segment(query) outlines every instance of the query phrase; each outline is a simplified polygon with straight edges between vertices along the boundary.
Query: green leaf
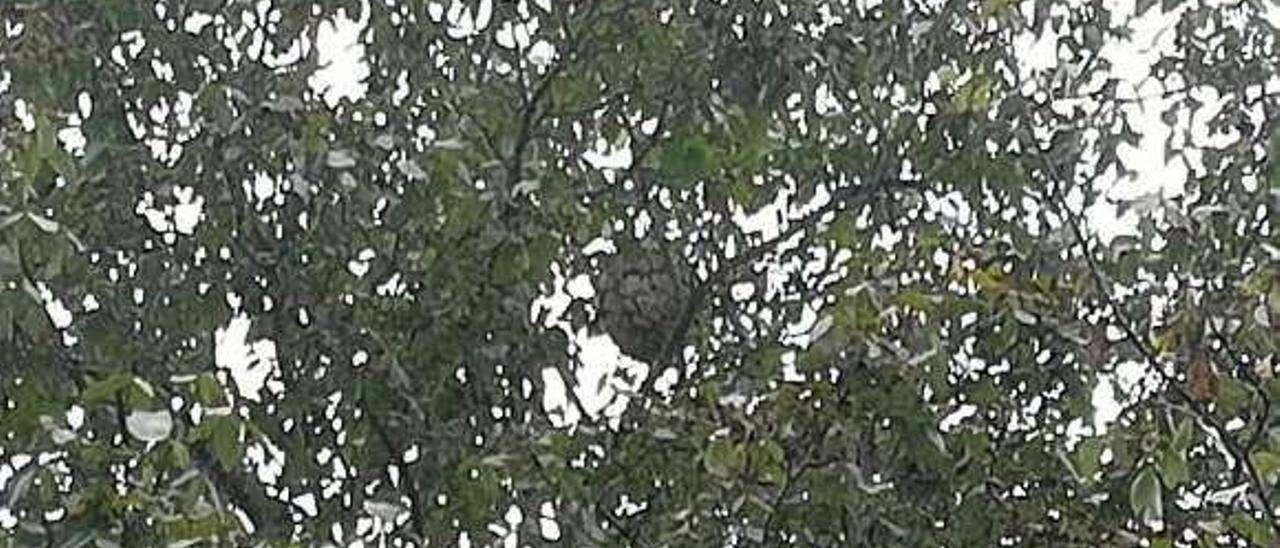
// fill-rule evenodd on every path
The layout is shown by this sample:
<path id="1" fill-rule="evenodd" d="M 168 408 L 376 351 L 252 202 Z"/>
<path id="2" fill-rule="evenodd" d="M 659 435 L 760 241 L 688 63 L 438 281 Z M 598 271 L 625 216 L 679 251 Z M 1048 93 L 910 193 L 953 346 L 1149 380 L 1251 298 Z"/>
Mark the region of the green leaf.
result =
<path id="1" fill-rule="evenodd" d="M 672 182 L 681 186 L 688 186 L 710 173 L 715 166 L 715 160 L 711 146 L 706 137 L 698 133 L 684 133 L 679 134 L 662 148 L 658 158 L 661 168 L 666 174 L 674 179 Z"/>
<path id="2" fill-rule="evenodd" d="M 456 501 L 457 516 L 467 526 L 475 526 L 492 519 L 493 506 L 501 495 L 501 487 L 499 478 L 493 468 L 482 466 L 476 461 L 471 459 L 463 459 L 450 478 L 450 498 Z"/>
<path id="3" fill-rule="evenodd" d="M 0 279 L 9 278 L 13 276 L 21 274 L 21 268 L 20 248 L 16 242 L 9 244 L 0 244 Z M 10 217 L 16 219 L 21 218 L 21 213 L 15 213 Z M 0 219 L 0 229 L 4 228 L 4 222 Z"/>
<path id="4" fill-rule="evenodd" d="M 5 343 L 12 342 L 14 333 L 13 329 L 14 323 L 14 311 L 12 306 L 4 301 L 13 300 L 0 298 L 0 341 Z"/>
<path id="5" fill-rule="evenodd" d="M 1087 481 L 1093 478 L 1100 468 L 1100 457 L 1104 448 L 1103 438 L 1092 437 L 1081 440 L 1077 445 L 1074 451 L 1072 460 L 1077 472 L 1081 478 Z"/>
<path id="6" fill-rule="evenodd" d="M 154 402 L 155 394 L 154 388 L 146 381 L 126 372 L 117 372 L 87 385 L 80 396 L 88 403 L 114 403 L 118 397 L 128 408 L 147 408 Z"/>
<path id="7" fill-rule="evenodd" d="M 933 310 L 945 300 L 940 296 L 913 290 L 906 290 L 898 293 L 893 297 L 898 304 L 920 311 L 928 312 Z"/>
<path id="8" fill-rule="evenodd" d="M 87 403 L 101 403 L 114 401 L 118 394 L 127 387 L 133 384 L 133 377 L 130 373 L 117 372 L 87 385 L 81 396 Z"/>
<path id="9" fill-rule="evenodd" d="M 751 445 L 748 457 L 755 475 L 761 482 L 777 484 L 783 482 L 786 476 L 785 467 L 785 454 L 783 448 L 772 440 L 763 440 Z"/>
<path id="10" fill-rule="evenodd" d="M 976 74 L 957 89 L 952 100 L 953 108 L 959 113 L 974 112 L 980 112 L 986 110 L 990 104 L 991 94 L 991 81 L 985 74 Z"/>
<path id="11" fill-rule="evenodd" d="M 1230 528 L 1250 541 L 1251 545 L 1258 546 L 1271 546 L 1273 535 L 1272 530 L 1268 525 L 1248 514 L 1241 512 L 1237 512 L 1227 518 L 1226 523 Z"/>
<path id="12" fill-rule="evenodd" d="M 520 244 L 512 243 L 500 247 L 494 260 L 493 273 L 493 280 L 500 285 L 509 285 L 523 278 L 530 266 L 530 258 L 526 247 Z"/>
<path id="13" fill-rule="evenodd" d="M 728 440 L 721 439 L 710 442 L 703 453 L 703 463 L 709 473 L 720 478 L 727 478 L 732 476 L 741 468 L 744 458 L 742 448 Z"/>
<path id="14" fill-rule="evenodd" d="M 1136 518 L 1150 526 L 1159 523 L 1163 520 L 1163 506 L 1161 485 L 1157 474 L 1154 468 L 1150 466 L 1146 466 L 1135 475 L 1130 486 L 1130 506 Z"/>
<path id="15" fill-rule="evenodd" d="M 9 392 L 10 405 L 0 416 L 0 436 L 12 432 L 21 440 L 38 429 L 41 436 L 46 436 L 40 416 L 62 412 L 59 408 L 63 403 L 61 399 L 62 392 L 53 390 L 45 380 L 37 377 L 23 383 L 20 390 Z M 11 380 L 0 377 L 0 380 Z"/>
<path id="16" fill-rule="evenodd" d="M 56 129 L 52 126 L 52 122 L 42 114 L 36 116 L 36 152 L 41 159 L 49 159 L 58 149 L 56 138 Z"/>
<path id="17" fill-rule="evenodd" d="M 1158 355 L 1163 355 L 1175 351 L 1181 342 L 1181 334 L 1175 323 L 1175 325 L 1161 331 L 1151 337 L 1150 344 L 1154 353 Z"/>
<path id="18" fill-rule="evenodd" d="M 59 147 L 50 156 L 46 158 L 47 163 L 55 172 L 69 180 L 75 180 L 78 170 L 74 158 Z"/>
<path id="19" fill-rule="evenodd" d="M 544 234 L 540 236 L 532 239 L 525 248 L 528 260 L 528 267 L 531 272 L 538 275 L 545 273 L 547 268 L 557 255 L 560 249 L 560 241 L 552 235 L 548 234 Z"/>
<path id="20" fill-rule="evenodd" d="M 184 518 L 173 520 L 163 520 L 157 523 L 157 528 L 167 539 L 179 540 L 212 539 L 220 535 L 240 530 L 239 522 L 229 514 L 219 513 L 199 518 Z"/>
<path id="21" fill-rule="evenodd" d="M 315 154 L 325 149 L 326 137 L 329 131 L 330 119 L 328 115 L 317 113 L 311 113 L 307 115 L 302 132 L 304 149 L 310 154 Z"/>
<path id="22" fill-rule="evenodd" d="M 827 233 L 833 243 L 842 248 L 854 248 L 858 241 L 858 233 L 854 221 L 847 215 L 837 215 L 836 219 L 828 226 Z"/>
<path id="23" fill-rule="evenodd" d="M 1184 452 L 1170 448 L 1162 453 L 1159 460 L 1160 474 L 1165 486 L 1171 488 L 1181 485 L 1190 479 L 1188 464 Z"/>
<path id="24" fill-rule="evenodd" d="M 1242 381 L 1228 375 L 1218 375 L 1218 394 L 1216 400 L 1219 412 L 1228 417 L 1234 417 L 1250 400 L 1250 391 Z"/>
<path id="25" fill-rule="evenodd" d="M 757 187 L 748 180 L 740 179 L 732 182 L 729 186 L 729 195 L 738 205 L 748 209 L 754 202 L 757 192 Z"/>
<path id="26" fill-rule="evenodd" d="M 1009 10 L 1016 2 L 1013 0 L 983 0 L 979 11 L 982 16 L 989 17 L 999 17 Z"/>
<path id="27" fill-rule="evenodd" d="M 1171 447 L 1180 452 L 1184 452 L 1190 449 L 1194 442 L 1195 428 L 1194 422 L 1188 418 L 1183 418 L 1179 423 L 1174 433 L 1171 443 Z"/>
<path id="28" fill-rule="evenodd" d="M 171 470 L 181 471 L 186 469 L 190 461 L 189 451 L 186 445 L 177 440 L 170 440 L 167 444 L 166 450 L 164 454 L 164 465 Z"/>
<path id="29" fill-rule="evenodd" d="M 235 417 L 226 415 L 208 417 L 208 432 L 210 447 L 223 470 L 230 471 L 239 466 L 242 449 L 239 438 L 241 429 L 240 421 Z"/>
<path id="30" fill-rule="evenodd" d="M 769 134 L 769 121 L 766 113 L 759 109 L 753 109 L 731 116 L 728 121 L 727 136 L 732 154 L 719 153 L 726 156 L 722 162 L 724 166 L 733 176 L 737 182 L 751 187 L 749 191 L 745 189 L 734 189 L 731 193 L 740 204 L 746 205 L 751 203 L 756 192 L 754 185 L 750 183 L 752 176 L 760 172 L 776 144 Z"/>
<path id="31" fill-rule="evenodd" d="M 192 388 L 196 400 L 205 405 L 215 405 L 220 404 L 223 400 L 224 393 L 221 385 L 212 373 L 206 372 L 197 376 Z"/>
<path id="32" fill-rule="evenodd" d="M 1277 479 L 1276 474 L 1280 469 L 1280 455 L 1267 451 L 1256 451 L 1250 457 L 1251 462 L 1263 479 L 1269 483 L 1275 483 Z"/>

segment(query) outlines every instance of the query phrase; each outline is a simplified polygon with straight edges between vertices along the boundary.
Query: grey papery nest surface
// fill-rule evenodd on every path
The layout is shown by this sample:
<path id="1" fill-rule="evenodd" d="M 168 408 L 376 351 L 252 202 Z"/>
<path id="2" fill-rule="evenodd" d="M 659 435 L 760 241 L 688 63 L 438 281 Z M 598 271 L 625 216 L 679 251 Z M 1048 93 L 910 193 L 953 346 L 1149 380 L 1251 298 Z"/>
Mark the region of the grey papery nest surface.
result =
<path id="1" fill-rule="evenodd" d="M 690 294 L 690 281 L 687 265 L 674 259 L 665 253 L 636 246 L 621 246 L 618 253 L 600 257 L 600 272 L 595 281 L 597 300 L 596 330 L 608 333 L 623 352 L 631 357 L 651 364 L 661 358 Z"/>

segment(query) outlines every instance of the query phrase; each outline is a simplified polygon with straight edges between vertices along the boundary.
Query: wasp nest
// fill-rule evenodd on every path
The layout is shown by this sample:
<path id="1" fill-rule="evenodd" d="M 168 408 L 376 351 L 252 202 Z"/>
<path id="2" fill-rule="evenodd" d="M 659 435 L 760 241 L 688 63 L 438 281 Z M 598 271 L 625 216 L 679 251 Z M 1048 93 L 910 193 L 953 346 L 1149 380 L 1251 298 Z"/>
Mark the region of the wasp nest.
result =
<path id="1" fill-rule="evenodd" d="M 686 267 L 661 251 L 629 246 L 600 259 L 600 273 L 595 282 L 597 298 L 596 327 L 609 334 L 622 351 L 633 358 L 652 363 L 659 359 L 682 313 L 691 290 Z"/>

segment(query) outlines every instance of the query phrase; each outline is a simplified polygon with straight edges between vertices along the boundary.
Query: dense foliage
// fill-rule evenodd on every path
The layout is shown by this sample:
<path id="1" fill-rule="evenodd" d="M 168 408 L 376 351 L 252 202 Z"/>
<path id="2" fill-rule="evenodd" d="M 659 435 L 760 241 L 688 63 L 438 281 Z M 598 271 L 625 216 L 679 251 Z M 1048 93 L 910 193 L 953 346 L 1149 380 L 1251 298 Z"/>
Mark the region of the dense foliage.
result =
<path id="1" fill-rule="evenodd" d="M 520 1 L 20 0 L 0 6 L 0 536 L 12 546 L 443 546 L 1105 546 L 1272 545 L 1280 540 L 1277 328 L 1280 324 L 1280 247 L 1271 222 L 1280 181 L 1270 144 L 1277 112 L 1276 17 L 1262 0 L 1110 3 L 1099 0 L 654 0 Z M 1164 109 L 1165 158 L 1177 166 L 1161 192 L 1125 199 L 1111 191 L 1151 166 L 1126 165 L 1126 150 L 1139 144 L 1139 107 Z M 1170 27 L 1148 70 L 1159 97 L 1139 96 L 1108 55 L 1153 17 Z M 1105 235 L 1107 208 L 1118 209 L 1120 236 Z M 592 336 L 608 331 L 630 358 Z"/>

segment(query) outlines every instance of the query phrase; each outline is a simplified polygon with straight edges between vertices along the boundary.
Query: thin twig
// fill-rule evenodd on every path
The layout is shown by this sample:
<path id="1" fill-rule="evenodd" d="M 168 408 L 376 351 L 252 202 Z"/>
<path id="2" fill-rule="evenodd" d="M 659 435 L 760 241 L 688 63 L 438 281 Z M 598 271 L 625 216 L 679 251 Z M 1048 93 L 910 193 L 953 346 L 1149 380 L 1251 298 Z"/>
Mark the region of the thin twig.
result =
<path id="1" fill-rule="evenodd" d="M 425 518 L 426 501 L 422 498 L 418 488 L 417 479 L 409 470 L 409 463 L 403 458 L 403 454 L 391 439 L 378 413 L 366 413 L 376 436 L 384 447 L 393 463 L 398 467 L 405 479 L 404 483 L 407 494 L 412 502 L 410 516 L 414 529 L 414 534 L 419 536 L 427 534 L 427 526 Z"/>
<path id="2" fill-rule="evenodd" d="M 1210 330 L 1222 346 L 1221 353 L 1225 355 L 1239 374 L 1246 377 L 1263 403 L 1263 408 L 1253 432 L 1243 446 L 1247 451 L 1251 451 L 1261 439 L 1268 423 L 1272 404 L 1266 388 L 1253 372 L 1248 364 L 1243 363 L 1238 357 L 1227 337 L 1211 319 L 1209 323 Z"/>
<path id="3" fill-rule="evenodd" d="M 890 190 L 914 188 L 908 182 L 896 179 L 882 179 L 876 183 L 857 185 L 841 188 L 833 192 L 830 201 L 802 218 L 792 221 L 792 225 L 777 237 L 752 247 L 725 263 L 722 268 L 710 274 L 707 279 L 696 287 L 681 313 L 680 318 L 663 351 L 659 356 L 667 361 L 666 366 L 673 367 L 680 359 L 674 354 L 682 347 L 693 318 L 701 308 L 710 293 L 721 288 L 732 279 L 741 269 L 754 263 L 776 249 L 777 245 L 787 241 L 804 231 L 813 229 L 827 213 L 836 211 L 843 207 L 851 209 L 879 194 Z M 677 383 L 682 377 L 681 372 L 677 369 Z"/>
<path id="4" fill-rule="evenodd" d="M 507 160 L 507 189 L 513 188 L 518 181 L 523 169 L 524 153 L 529 143 L 533 127 L 538 124 L 546 113 L 542 107 L 542 102 L 551 85 L 572 61 L 584 41 L 570 34 L 568 37 L 570 42 L 561 60 L 553 65 L 541 79 L 529 95 L 522 97 L 523 105 L 517 136 L 510 156 Z M 583 16 L 584 20 L 591 21 L 600 2 L 591 2 Z M 571 25 L 566 24 L 564 28 L 568 35 L 571 30 Z"/>
<path id="5" fill-rule="evenodd" d="M 1224 447 L 1231 456 L 1245 470 L 1251 488 L 1254 492 L 1274 534 L 1280 537 L 1280 523 L 1275 519 L 1270 494 L 1263 479 L 1246 452 L 1231 435 L 1224 425 L 1182 387 L 1177 378 L 1162 367 L 1156 354 L 1136 331 L 1116 299 L 1109 290 L 1101 268 L 1091 252 L 1076 215 L 1057 192 L 1053 192 L 1052 198 L 1061 210 L 1064 220 L 1076 242 L 1081 247 L 1093 284 L 1111 310 L 1115 320 L 1127 340 L 1160 376 L 1174 396 L 1221 440 Z M 1044 165 L 1045 173 L 1055 179 L 1065 181 L 1049 161 L 1041 156 L 1036 156 Z"/>

